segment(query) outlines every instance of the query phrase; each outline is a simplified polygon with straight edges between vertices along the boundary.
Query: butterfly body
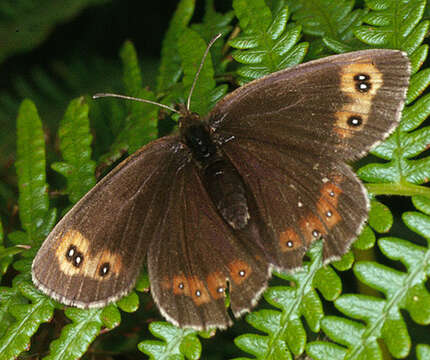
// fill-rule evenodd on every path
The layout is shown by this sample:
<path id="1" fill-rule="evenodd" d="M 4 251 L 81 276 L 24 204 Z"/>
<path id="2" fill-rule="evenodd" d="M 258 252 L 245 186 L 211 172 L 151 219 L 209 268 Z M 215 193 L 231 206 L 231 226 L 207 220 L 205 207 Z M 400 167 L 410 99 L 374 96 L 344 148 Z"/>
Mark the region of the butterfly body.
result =
<path id="1" fill-rule="evenodd" d="M 237 171 L 227 158 L 223 156 L 222 151 L 215 140 L 212 139 L 208 125 L 202 120 L 198 114 L 191 113 L 182 108 L 182 116 L 179 120 L 180 138 L 183 144 L 187 146 L 192 155 L 192 160 L 200 170 L 199 174 L 202 179 L 205 188 L 220 214 L 227 223 L 234 229 L 243 229 L 247 224 L 249 214 L 244 184 L 240 176 Z"/>
<path id="2" fill-rule="evenodd" d="M 362 156 L 373 146 L 388 136 L 399 122 L 409 80 L 410 66 L 405 53 L 388 50 L 369 50 L 340 55 L 314 61 L 272 74 L 243 86 L 227 96 L 203 119 L 182 106 L 178 135 L 164 137 L 147 145 L 124 161 L 105 177 L 58 223 L 39 250 L 32 267 L 33 281 L 39 289 L 63 303 L 84 308 L 102 306 L 121 297 L 132 288 L 142 265 L 146 261 L 154 299 L 163 315 L 175 324 L 196 329 L 224 328 L 232 323 L 224 305 L 227 290 L 233 315 L 238 316 L 254 307 L 274 269 L 284 271 L 301 267 L 303 255 L 315 240 L 322 239 L 324 262 L 343 256 L 359 233 L 367 217 L 369 204 L 365 188 L 346 163 Z"/>

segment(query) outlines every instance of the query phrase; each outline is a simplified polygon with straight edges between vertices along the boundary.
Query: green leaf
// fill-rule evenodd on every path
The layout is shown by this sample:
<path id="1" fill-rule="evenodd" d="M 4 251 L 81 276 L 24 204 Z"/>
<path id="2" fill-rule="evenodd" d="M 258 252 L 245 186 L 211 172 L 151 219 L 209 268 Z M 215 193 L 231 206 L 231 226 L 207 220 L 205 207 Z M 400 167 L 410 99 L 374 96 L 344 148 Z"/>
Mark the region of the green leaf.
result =
<path id="1" fill-rule="evenodd" d="M 25 250 L 22 246 L 13 246 L 7 247 L 3 246 L 4 241 L 3 228 L 2 222 L 0 220 L 0 279 L 1 281 L 2 277 L 6 272 L 10 264 L 12 263 L 14 255 L 15 255 Z M 24 244 L 26 239 L 24 235 L 23 240 Z"/>
<path id="2" fill-rule="evenodd" d="M 15 319 L 10 313 L 10 309 L 15 306 L 21 304 L 26 303 L 25 298 L 21 296 L 21 294 L 17 288 L 0 287 L 0 341 L 9 327 L 14 321 Z"/>
<path id="3" fill-rule="evenodd" d="M 188 94 L 193 82 L 207 46 L 206 42 L 194 31 L 186 28 L 182 33 L 178 41 L 178 50 L 182 60 L 182 64 L 184 72 L 183 84 L 187 94 Z M 190 109 L 195 112 L 203 116 L 208 113 L 211 107 L 211 95 L 215 87 L 214 72 L 211 58 L 207 57 L 197 80 L 196 86 L 192 95 Z"/>
<path id="4" fill-rule="evenodd" d="M 219 34 L 226 35 L 231 31 L 232 27 L 230 24 L 234 17 L 233 11 L 229 11 L 224 14 L 219 13 L 215 9 L 215 0 L 208 0 L 205 4 L 205 13 L 203 17 L 202 23 L 194 24 L 191 25 L 191 29 L 194 30 L 208 43 L 212 40 L 215 35 Z M 224 44 L 221 38 L 214 43 L 211 48 L 211 55 L 216 73 L 221 75 L 225 72 L 228 62 L 223 60 L 223 50 Z"/>
<path id="5" fill-rule="evenodd" d="M 161 56 L 161 61 L 158 79 L 157 80 L 157 92 L 161 92 L 165 91 L 178 81 L 182 70 L 181 67 L 181 59 L 178 52 L 177 45 L 179 37 L 186 28 L 193 14 L 195 5 L 195 0 L 181 0 L 172 18 L 168 29 L 163 41 Z"/>
<path id="6" fill-rule="evenodd" d="M 298 43 L 301 35 L 301 27 L 297 25 L 291 24 L 287 25 L 289 14 L 287 7 L 281 6 L 276 9 L 276 13 L 272 14 L 269 8 L 263 0 L 257 0 L 250 2 L 243 0 L 234 0 L 233 5 L 243 33 L 228 43 L 233 47 L 239 49 L 232 54 L 233 58 L 240 63 L 245 64 L 238 68 L 237 73 L 241 76 L 239 82 L 244 83 L 296 64 L 300 63 L 303 59 L 306 53 L 308 47 L 308 43 Z"/>
<path id="7" fill-rule="evenodd" d="M 151 360 L 172 359 L 199 359 L 201 354 L 201 345 L 199 340 L 197 337 L 197 332 L 189 329 L 180 329 L 166 322 L 152 322 L 149 327 L 150 332 L 156 337 L 161 339 L 164 341 L 148 340 L 143 341 L 138 344 L 139 350 L 149 356 Z"/>
<path id="8" fill-rule="evenodd" d="M 400 1 L 394 0 L 384 0 L 382 9 L 379 2 L 366 1 L 367 6 L 372 10 L 368 14 L 364 16 L 364 20 L 368 25 L 360 27 L 354 31 L 356 37 L 365 43 L 376 47 L 400 49 L 412 54 L 423 40 L 428 26 L 428 22 L 420 22 L 424 12 L 426 0 L 404 0 Z"/>
<path id="9" fill-rule="evenodd" d="M 94 174 L 95 168 L 95 163 L 91 158 L 91 146 L 92 136 L 90 133 L 88 114 L 88 106 L 83 97 L 71 101 L 60 124 L 59 130 L 60 148 L 63 156 L 64 162 L 58 162 L 51 165 L 53 169 L 65 176 L 67 180 L 67 192 L 72 203 L 75 203 L 93 187 L 96 182 Z"/>
<path id="10" fill-rule="evenodd" d="M 139 299 L 137 294 L 133 291 L 128 295 L 120 299 L 117 303 L 118 307 L 122 310 L 126 312 L 134 312 L 138 309 L 139 305 Z"/>
<path id="11" fill-rule="evenodd" d="M 371 200 L 371 208 L 369 214 L 369 225 L 375 230 L 380 233 L 385 233 L 389 231 L 393 223 L 393 217 L 389 208 L 383 204 L 375 200 Z"/>
<path id="12" fill-rule="evenodd" d="M 16 167 L 18 179 L 19 194 L 19 198 L 18 202 L 20 211 L 19 213 L 22 226 L 28 237 L 26 243 L 31 244 L 39 242 L 46 234 L 42 233 L 40 229 L 43 228 L 44 223 L 49 216 L 49 205 L 45 169 L 46 168 L 44 134 L 42 128 L 42 124 L 34 104 L 29 100 L 24 100 L 20 107 L 17 122 L 17 156 Z"/>
<path id="13" fill-rule="evenodd" d="M 157 137 L 157 117 L 158 107 L 152 104 L 131 101 L 127 103 L 127 115 L 124 120 L 121 116 L 116 116 L 120 119 L 115 126 L 119 132 L 110 148 L 110 151 L 101 157 L 100 161 L 106 166 L 110 165 L 128 151 L 129 154 L 133 153 L 144 145 L 153 140 Z M 121 49 L 120 54 L 123 65 L 123 78 L 126 94 L 136 97 L 152 101 L 156 101 L 154 93 L 142 87 L 142 78 L 136 51 L 133 45 L 130 41 L 126 41 Z"/>
<path id="14" fill-rule="evenodd" d="M 340 344 L 347 347 L 347 350 L 336 345 L 320 342 L 308 345 L 308 352 L 319 359 L 320 354 L 326 353 L 330 349 L 339 355 L 348 353 L 348 359 L 382 359 L 382 349 L 378 340 L 383 340 L 389 352 L 396 358 L 403 358 L 409 354 L 411 347 L 411 338 L 401 310 L 406 310 L 414 321 L 423 325 L 430 325 L 430 293 L 424 284 L 430 275 L 429 257 L 430 251 L 428 247 L 416 245 L 408 241 L 397 238 L 381 238 L 378 243 L 383 254 L 392 260 L 401 261 L 406 271 L 397 270 L 375 262 L 358 262 L 353 269 L 357 278 L 367 285 L 383 294 L 385 298 L 378 298 L 371 296 L 356 294 L 343 295 L 335 300 L 335 306 L 342 313 L 361 322 L 351 320 L 338 317 L 326 317 L 322 322 L 322 327 L 324 331 L 331 339 Z M 430 217 L 420 213 L 412 212 L 403 214 L 403 221 L 410 229 L 423 236 L 430 246 Z"/>
<path id="15" fill-rule="evenodd" d="M 102 309 L 101 318 L 102 322 L 103 320 L 103 325 L 107 327 L 108 329 L 112 329 L 120 325 L 121 319 L 121 315 L 119 311 L 115 305 L 114 304 L 110 304 Z"/>
<path id="16" fill-rule="evenodd" d="M 354 36 L 354 30 L 362 24 L 363 18 L 367 12 L 365 9 L 354 9 L 354 1 L 348 0 L 340 0 L 336 1 L 328 0 L 322 0 L 312 1 L 300 0 L 295 3 L 296 7 L 292 15 L 293 20 L 301 25 L 305 34 L 315 36 L 322 39 L 324 45 L 338 53 L 356 50 L 362 47 Z M 322 47 L 319 51 L 313 52 L 312 58 L 321 56 L 324 50 Z M 312 42 L 311 47 L 318 46 L 321 40 Z"/>
<path id="17" fill-rule="evenodd" d="M 48 356 L 44 357 L 45 360 L 72 360 L 81 358 L 91 344 L 99 333 L 103 324 L 102 315 L 102 309 L 97 309 L 85 310 L 73 308 L 67 308 L 65 311 L 65 315 L 73 322 L 63 327 L 59 338 L 53 341 L 50 346 L 50 352 Z"/>
<path id="18" fill-rule="evenodd" d="M 341 293 L 341 281 L 332 268 L 322 267 L 322 242 L 318 241 L 312 246 L 308 253 L 311 261 L 293 273 L 276 273 L 275 275 L 289 282 L 292 286 L 276 286 L 268 288 L 264 294 L 264 299 L 279 310 L 258 310 L 247 315 L 246 319 L 252 326 L 267 335 L 244 334 L 235 339 L 235 343 L 241 349 L 252 354 L 258 359 L 292 359 L 292 353 L 296 356 L 302 354 L 305 348 L 307 335 L 304 327 L 300 319 L 303 315 L 306 320 L 308 327 L 315 332 L 319 331 L 321 321 L 324 315 L 321 301 L 315 289 L 319 290 L 326 299 L 335 300 Z"/>
<path id="19" fill-rule="evenodd" d="M 48 321 L 53 317 L 54 305 L 51 300 L 37 292 L 32 285 L 27 282 L 22 282 L 18 287 L 20 293 L 30 300 L 32 304 L 16 304 L 10 305 L 8 310 L 15 319 L 10 325 L 5 333 L 0 339 L 0 353 L 4 359 L 15 359 L 20 353 L 29 349 L 31 336 L 35 334 L 41 324 Z"/>
<path id="20" fill-rule="evenodd" d="M 417 359 L 420 360 L 425 360 L 430 358 L 430 345 L 420 344 L 417 347 Z"/>
<path id="21" fill-rule="evenodd" d="M 354 248 L 356 248 L 360 250 L 366 250 L 371 248 L 374 246 L 376 239 L 375 235 L 371 228 L 369 226 L 365 226 L 358 238 L 354 243 Z M 385 228 L 382 229 L 385 230 Z"/>

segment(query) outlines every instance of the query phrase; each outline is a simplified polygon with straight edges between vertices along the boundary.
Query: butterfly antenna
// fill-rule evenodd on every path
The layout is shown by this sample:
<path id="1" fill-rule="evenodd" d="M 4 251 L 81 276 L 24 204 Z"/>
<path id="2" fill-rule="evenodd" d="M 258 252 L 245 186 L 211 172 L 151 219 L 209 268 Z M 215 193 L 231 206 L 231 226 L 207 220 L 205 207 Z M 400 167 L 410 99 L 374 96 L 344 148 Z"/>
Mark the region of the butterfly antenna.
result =
<path id="1" fill-rule="evenodd" d="M 186 107 L 188 111 L 190 108 L 191 97 L 193 92 L 196 85 L 197 80 L 204 64 L 206 58 L 208 54 L 210 49 L 217 39 L 219 39 L 222 35 L 223 34 L 219 33 L 210 41 L 207 47 L 203 56 L 198 70 L 194 78 L 194 80 L 188 96 Z"/>
<path id="2" fill-rule="evenodd" d="M 179 113 L 179 111 L 173 108 L 163 104 L 149 100 L 119 94 L 109 93 L 97 93 L 92 96 L 93 99 L 96 99 L 106 97 L 111 97 L 123 99 L 136 101 L 155 105 L 169 110 L 176 113 Z"/>

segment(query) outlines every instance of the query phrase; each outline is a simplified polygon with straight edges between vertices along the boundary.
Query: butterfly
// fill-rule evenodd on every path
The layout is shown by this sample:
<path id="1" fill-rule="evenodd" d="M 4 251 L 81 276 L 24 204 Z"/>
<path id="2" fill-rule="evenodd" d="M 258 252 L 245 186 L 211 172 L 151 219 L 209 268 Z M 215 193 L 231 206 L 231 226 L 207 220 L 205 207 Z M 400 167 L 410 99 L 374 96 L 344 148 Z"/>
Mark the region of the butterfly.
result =
<path id="1" fill-rule="evenodd" d="M 346 163 L 361 157 L 390 134 L 398 124 L 404 104 L 410 75 L 410 64 L 406 54 L 400 51 L 375 49 L 331 56 L 283 70 L 246 84 L 225 96 L 204 119 L 189 110 L 189 106 L 179 106 L 179 132 L 151 142 L 123 161 L 80 200 L 58 223 L 43 243 L 32 264 L 32 279 L 37 288 L 63 304 L 84 308 L 101 307 L 120 298 L 132 290 L 143 264 L 147 265 L 152 295 L 162 315 L 175 325 L 197 329 L 224 328 L 232 324 L 224 300 L 228 293 L 232 314 L 237 317 L 253 308 L 267 285 L 273 270 L 286 271 L 300 267 L 306 250 L 317 240 L 323 241 L 323 258 L 325 262 L 338 258 L 347 252 L 368 217 L 369 203 L 365 187 Z"/>

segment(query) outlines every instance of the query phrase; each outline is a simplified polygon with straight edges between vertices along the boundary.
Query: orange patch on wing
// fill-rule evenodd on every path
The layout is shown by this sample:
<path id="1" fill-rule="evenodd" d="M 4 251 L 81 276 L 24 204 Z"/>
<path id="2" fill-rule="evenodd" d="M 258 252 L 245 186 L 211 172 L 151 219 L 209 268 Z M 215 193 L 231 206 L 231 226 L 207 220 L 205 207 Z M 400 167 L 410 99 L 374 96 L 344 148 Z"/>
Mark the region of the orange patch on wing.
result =
<path id="1" fill-rule="evenodd" d="M 175 295 L 183 295 L 190 296 L 190 289 L 189 285 L 188 280 L 184 275 L 174 276 L 172 285 L 173 291 Z"/>
<path id="2" fill-rule="evenodd" d="M 213 272 L 209 274 L 207 278 L 208 288 L 212 298 L 217 299 L 224 297 L 225 295 L 226 279 L 224 275 L 220 272 Z M 220 288 L 224 289 L 222 290 L 224 291 L 219 291 Z"/>
<path id="3" fill-rule="evenodd" d="M 339 196 L 343 191 L 339 187 L 332 183 L 325 183 L 321 191 L 322 197 L 324 197 L 330 204 L 336 208 L 337 208 Z"/>
<path id="4" fill-rule="evenodd" d="M 239 284 L 241 284 L 245 279 L 249 277 L 252 272 L 252 270 L 250 266 L 245 262 L 241 260 L 237 260 L 232 262 L 228 265 L 230 272 L 230 276 L 234 283 Z"/>
<path id="5" fill-rule="evenodd" d="M 306 244 L 309 245 L 315 240 L 327 233 L 326 229 L 320 219 L 314 214 L 310 213 L 309 215 L 303 218 L 300 222 L 300 227 L 305 237 Z"/>
<path id="6" fill-rule="evenodd" d="M 105 249 L 98 254 L 94 254 L 90 252 L 90 245 L 89 241 L 79 230 L 70 229 L 57 239 L 58 245 L 55 255 L 59 265 L 60 271 L 69 276 L 79 275 L 99 280 L 100 281 L 105 281 L 113 276 L 117 275 L 121 271 L 122 265 L 121 257 Z M 80 265 L 78 267 L 73 264 L 74 263 L 73 258 L 68 258 L 67 255 L 71 247 L 75 249 L 73 254 L 79 254 L 81 259 Z M 100 277 L 100 267 L 107 263 L 109 264 L 109 270 L 106 275 Z"/>
<path id="7" fill-rule="evenodd" d="M 302 245 L 301 239 L 297 232 L 291 228 L 288 228 L 280 234 L 279 239 L 279 243 L 281 251 L 284 252 L 291 251 L 297 249 L 298 247 Z"/>
<path id="8" fill-rule="evenodd" d="M 371 110 L 372 100 L 380 88 L 383 84 L 382 74 L 372 62 L 370 58 L 364 63 L 352 63 L 341 67 L 340 84 L 340 90 L 350 98 L 350 102 L 345 103 L 343 107 L 339 111 L 335 113 L 336 122 L 335 123 L 335 130 L 339 137 L 343 139 L 352 137 L 356 131 L 360 131 L 366 124 L 368 120 L 368 116 Z M 349 124 L 350 118 L 359 117 L 361 123 L 357 126 L 352 126 Z M 371 86 L 365 91 L 360 91 L 356 88 L 359 84 L 363 84 Z M 354 77 L 364 75 L 370 78 L 365 80 L 360 80 Z"/>
<path id="9" fill-rule="evenodd" d="M 338 203 L 340 194 L 344 191 L 336 185 L 332 183 L 325 183 L 321 190 L 321 196 L 317 203 L 317 210 L 327 227 L 330 229 L 342 220 L 342 218 L 337 210 Z M 332 176 L 333 180 L 337 182 L 341 182 L 343 177 L 339 176 Z"/>
<path id="10" fill-rule="evenodd" d="M 370 58 L 367 63 L 352 63 L 341 67 L 341 91 L 348 93 L 351 93 L 350 97 L 356 98 L 358 97 L 362 99 L 366 98 L 371 99 L 375 96 L 378 90 L 383 84 L 382 74 L 372 62 Z M 371 78 L 367 81 L 371 84 L 371 88 L 366 92 L 359 92 L 356 87 L 357 82 L 358 81 L 354 79 L 355 75 L 365 74 Z"/>
<path id="11" fill-rule="evenodd" d="M 191 277 L 187 279 L 189 284 L 190 291 L 193 302 L 198 306 L 211 301 L 210 295 L 209 294 L 206 288 L 204 283 L 199 278 L 195 277 Z"/>
<path id="12" fill-rule="evenodd" d="M 337 223 L 339 223 L 342 219 L 340 215 L 334 206 L 328 202 L 326 198 L 323 195 L 318 201 L 317 206 L 317 210 L 319 214 L 324 220 L 325 225 L 330 229 L 334 227 Z"/>
<path id="13" fill-rule="evenodd" d="M 182 275 L 178 275 L 173 278 L 172 286 L 174 295 L 179 295 L 191 297 L 194 303 L 198 306 L 211 301 L 210 296 L 203 281 L 196 276 L 188 277 Z"/>

